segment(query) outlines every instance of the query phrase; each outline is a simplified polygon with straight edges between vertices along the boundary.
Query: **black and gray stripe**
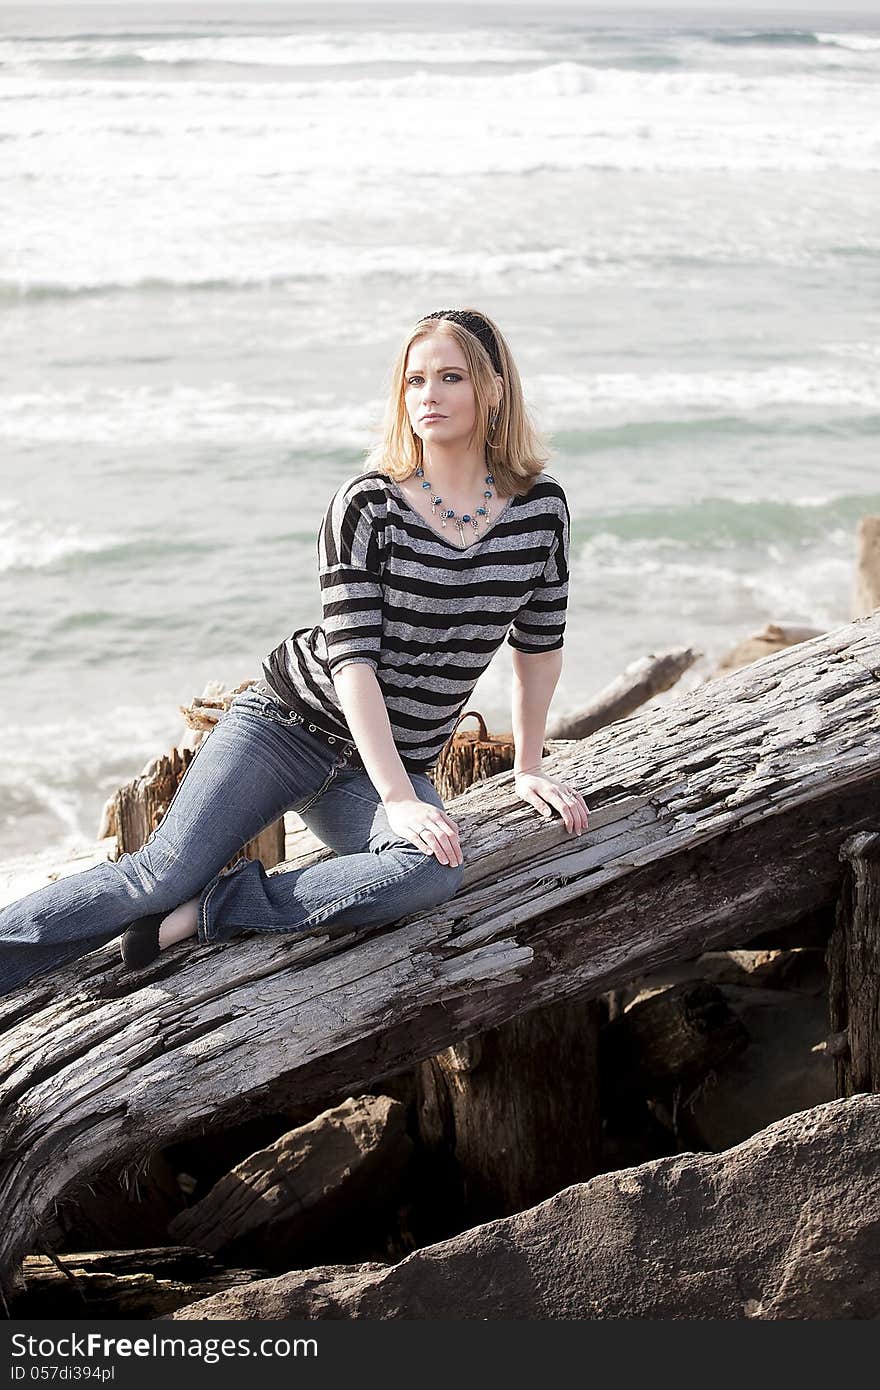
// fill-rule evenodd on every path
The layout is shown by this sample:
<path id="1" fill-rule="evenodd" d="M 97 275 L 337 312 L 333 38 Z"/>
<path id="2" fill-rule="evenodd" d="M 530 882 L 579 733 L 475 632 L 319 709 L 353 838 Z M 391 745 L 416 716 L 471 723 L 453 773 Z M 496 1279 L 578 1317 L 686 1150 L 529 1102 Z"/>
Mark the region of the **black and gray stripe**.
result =
<path id="1" fill-rule="evenodd" d="M 262 665 L 266 679 L 279 698 L 321 728 L 342 738 L 351 737 L 333 685 L 333 674 L 350 662 L 368 662 L 376 671 L 398 750 L 406 768 L 422 772 L 433 767 L 478 679 L 504 639 L 523 653 L 548 651 L 562 646 L 568 593 L 569 513 L 564 491 L 556 479 L 543 472 L 525 496 L 512 498 L 474 543 L 462 550 L 451 533 L 448 540 L 417 513 L 394 482 L 376 470 L 349 479 L 334 495 L 318 532 L 318 567 L 324 617 L 317 627 L 298 629 L 268 655 Z"/>

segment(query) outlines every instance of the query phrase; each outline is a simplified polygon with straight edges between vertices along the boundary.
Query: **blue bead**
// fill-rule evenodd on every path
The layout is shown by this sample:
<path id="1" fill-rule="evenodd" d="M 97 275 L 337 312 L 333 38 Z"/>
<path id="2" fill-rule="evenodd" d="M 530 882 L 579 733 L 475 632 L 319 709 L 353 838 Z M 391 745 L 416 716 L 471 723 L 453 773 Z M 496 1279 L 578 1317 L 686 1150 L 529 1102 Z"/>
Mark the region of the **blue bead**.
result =
<path id="1" fill-rule="evenodd" d="M 415 471 L 415 475 L 418 477 L 424 477 L 424 471 L 422 466 L 419 466 Z"/>
<path id="2" fill-rule="evenodd" d="M 465 523 L 470 522 L 472 519 L 469 514 L 463 514 L 461 520 Z"/>
<path id="3" fill-rule="evenodd" d="M 438 504 L 442 502 L 442 497 L 438 496 L 434 498 L 434 503 Z"/>
<path id="4" fill-rule="evenodd" d="M 488 499 L 490 499 L 491 498 L 493 494 L 489 491 L 488 490 L 484 492 L 484 497 Z"/>
<path id="5" fill-rule="evenodd" d="M 485 481 L 490 484 L 494 484 L 494 479 L 493 475 L 489 474 L 490 475 L 486 475 Z"/>
<path id="6" fill-rule="evenodd" d="M 479 516 L 486 516 L 486 509 L 483 507 L 477 507 L 475 514 Z"/>
<path id="7" fill-rule="evenodd" d="M 429 489 L 431 485 L 429 481 L 424 481 L 422 484 L 422 488 L 425 489 Z"/>

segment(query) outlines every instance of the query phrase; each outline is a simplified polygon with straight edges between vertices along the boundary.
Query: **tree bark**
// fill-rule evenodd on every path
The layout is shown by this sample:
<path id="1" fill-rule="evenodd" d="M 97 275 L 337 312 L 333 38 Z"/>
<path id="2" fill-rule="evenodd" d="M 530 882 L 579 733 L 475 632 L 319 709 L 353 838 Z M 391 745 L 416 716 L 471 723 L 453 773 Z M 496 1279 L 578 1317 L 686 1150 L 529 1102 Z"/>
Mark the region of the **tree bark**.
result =
<path id="1" fill-rule="evenodd" d="M 597 999 L 558 1002 L 523 1015 L 447 1049 L 417 1068 L 419 1129 L 427 1151 L 446 1155 L 459 1183 L 463 1221 L 469 1226 L 526 1209 L 574 1182 L 589 1180 L 599 1170 L 602 1142 L 598 1097 L 597 1043 L 601 1009 Z"/>
<path id="2" fill-rule="evenodd" d="M 880 1090 L 880 833 L 858 833 L 841 845 L 840 856 L 848 867 L 838 905 L 835 929 L 829 942 L 826 958 L 829 971 L 830 1024 L 833 1038 L 829 1050 L 834 1058 L 836 1093 L 839 1097 Z"/>
<path id="3" fill-rule="evenodd" d="M 758 929 L 784 925 L 837 896 L 842 870 L 837 854 L 845 838 L 876 826 L 880 762 L 880 612 L 791 648 L 606 729 L 545 761 L 545 770 L 582 790 L 592 811 L 590 832 L 572 840 L 557 817 L 546 823 L 512 792 L 512 773 L 502 773 L 449 805 L 461 828 L 468 873 L 456 897 L 437 908 L 381 928 L 322 932 L 291 940 L 243 939 L 230 945 L 171 948 L 133 982 L 121 968 L 115 943 L 0 999 L 0 1268 L 8 1279 L 56 1200 L 97 1171 L 197 1131 L 203 1122 L 260 1113 L 281 1078 L 302 1103 L 350 1093 L 540 1005 L 601 994 L 663 964 L 752 938 Z"/>
<path id="4" fill-rule="evenodd" d="M 223 1268 L 209 1255 L 197 1250 L 171 1246 L 129 1250 L 94 1251 L 56 1256 L 29 1255 L 23 1265 L 23 1289 L 12 1300 L 8 1311 L 13 1319 L 155 1318 L 172 1312 L 188 1304 L 265 1277 L 266 1270 Z"/>

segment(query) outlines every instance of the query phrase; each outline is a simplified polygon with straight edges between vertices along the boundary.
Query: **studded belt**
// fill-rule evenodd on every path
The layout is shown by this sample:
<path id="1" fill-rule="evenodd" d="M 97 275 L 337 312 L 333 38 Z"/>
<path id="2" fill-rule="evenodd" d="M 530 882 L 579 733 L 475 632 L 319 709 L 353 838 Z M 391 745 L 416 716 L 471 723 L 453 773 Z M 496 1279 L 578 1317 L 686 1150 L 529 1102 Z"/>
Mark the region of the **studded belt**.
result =
<path id="1" fill-rule="evenodd" d="M 301 725 L 303 729 L 337 753 L 345 755 L 349 764 L 356 767 L 363 766 L 357 747 L 353 742 L 328 731 L 311 721 L 298 710 L 283 701 L 264 679 L 260 679 L 251 687 L 255 692 L 269 696 L 281 714 L 292 723 Z"/>

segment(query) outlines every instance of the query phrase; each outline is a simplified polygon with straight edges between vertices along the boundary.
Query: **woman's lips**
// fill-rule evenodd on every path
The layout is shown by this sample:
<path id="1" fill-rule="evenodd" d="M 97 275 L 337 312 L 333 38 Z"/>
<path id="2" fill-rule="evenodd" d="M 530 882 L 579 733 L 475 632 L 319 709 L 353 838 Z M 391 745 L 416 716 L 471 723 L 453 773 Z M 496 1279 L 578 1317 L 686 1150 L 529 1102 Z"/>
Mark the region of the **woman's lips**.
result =
<path id="1" fill-rule="evenodd" d="M 421 423 L 428 423 L 445 418 L 445 416 L 435 413 L 433 414 L 425 415 L 421 417 Z"/>

